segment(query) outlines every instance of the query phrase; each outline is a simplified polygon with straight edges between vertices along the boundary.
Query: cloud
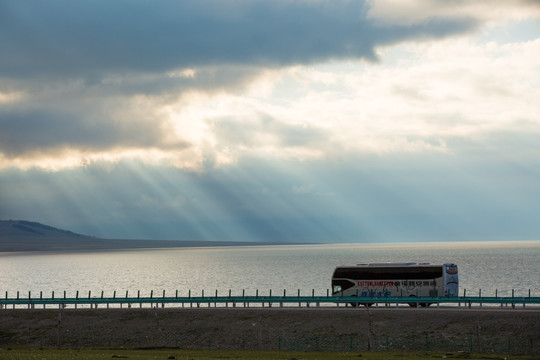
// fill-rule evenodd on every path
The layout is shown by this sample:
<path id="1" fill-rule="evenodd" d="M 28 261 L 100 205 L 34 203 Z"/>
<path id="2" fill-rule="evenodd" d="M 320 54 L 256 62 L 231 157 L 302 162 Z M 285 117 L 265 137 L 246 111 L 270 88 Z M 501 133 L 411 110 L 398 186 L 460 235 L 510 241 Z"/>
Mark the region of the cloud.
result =
<path id="1" fill-rule="evenodd" d="M 165 163 L 190 170 L 236 163 L 244 156 L 305 160 L 337 158 L 357 153 L 428 152 L 455 152 L 456 139 L 474 138 L 487 145 L 490 133 L 527 128 L 527 132 L 540 133 L 537 115 L 540 111 L 537 99 L 540 93 L 533 80 L 539 76 L 535 61 L 540 55 L 540 40 L 509 44 L 478 43 L 470 39 L 451 39 L 404 44 L 381 51 L 382 61 L 378 63 L 338 62 L 307 66 L 296 66 L 265 71 L 247 78 L 244 86 L 229 85 L 222 90 L 197 90 L 140 95 L 129 93 L 122 95 L 107 91 L 105 87 L 88 88 L 76 82 L 36 90 L 6 104 L 0 111 L 0 149 L 4 153 L 3 166 L 18 164 L 45 167 L 79 166 L 85 161 L 116 161 L 134 156 L 149 163 Z M 199 69 L 191 69 L 189 81 L 201 76 Z M 401 55 L 399 62 L 392 61 L 396 53 Z"/>
<path id="2" fill-rule="evenodd" d="M 14 166 L 56 169 L 102 161 L 113 162 L 134 158 L 150 163 L 163 163 L 190 170 L 236 163 L 244 156 L 253 156 L 308 160 L 345 156 L 342 154 L 437 151 L 448 152 L 453 137 L 464 137 L 504 129 L 524 120 L 535 130 L 538 91 L 527 79 L 538 73 L 532 60 L 538 57 L 538 40 L 509 45 L 479 44 L 462 37 L 505 11 L 499 10 L 487 19 L 480 10 L 492 6 L 488 1 L 464 9 L 432 0 L 421 13 L 414 2 L 400 5 L 406 22 L 391 18 L 393 2 L 331 1 L 166 1 L 153 4 L 144 1 L 122 2 L 97 1 L 88 3 L 7 1 L 0 5 L 0 135 L 0 168 Z M 522 14 L 530 4 L 520 2 L 510 8 Z"/>
<path id="3" fill-rule="evenodd" d="M 144 1 L 121 2 L 99 1 L 77 3 L 54 0 L 46 2 L 14 1 L 3 2 L 2 10 L 3 16 L 0 31 L 0 75 L 9 78 L 42 77 L 101 77 L 107 74 L 152 73 L 169 71 L 179 68 L 197 67 L 219 64 L 238 64 L 264 66 L 280 66 L 303 63 L 310 63 L 338 58 L 374 58 L 374 47 L 420 37 L 438 37 L 469 31 L 477 25 L 472 18 L 434 18 L 421 23 L 381 26 L 365 18 L 369 9 L 363 1 L 219 1 L 205 0 L 148 2 Z"/>
<path id="4" fill-rule="evenodd" d="M 365 17 L 369 9 L 363 1 L 211 1 L 167 1 L 152 3 L 137 0 L 129 3 L 102 1 L 76 3 L 55 0 L 48 2 L 12 1 L 2 2 L 0 12 L 0 101 L 3 106 L 0 110 L 0 166 L 20 164 L 71 164 L 79 163 L 77 157 L 105 159 L 108 151 L 126 154 L 142 150 L 174 153 L 157 157 L 192 158 L 188 166 L 200 166 L 211 149 L 200 148 L 209 146 L 211 138 L 218 139 L 218 147 L 225 149 L 229 140 L 220 135 L 231 134 L 222 120 L 212 127 L 217 133 L 202 135 L 209 114 L 202 114 L 202 118 L 180 119 L 169 109 L 187 105 L 183 99 L 194 92 L 202 92 L 208 95 L 241 91 L 270 70 L 297 64 L 308 64 L 339 58 L 374 59 L 377 46 L 420 37 L 439 37 L 468 31 L 476 25 L 471 19 L 436 19 L 404 27 L 380 26 Z M 278 119 L 260 122 L 257 129 L 244 126 L 242 143 L 259 136 L 271 141 L 271 148 L 283 145 L 295 156 L 308 156 L 304 145 L 324 135 L 315 128 L 299 128 Z M 231 158 L 221 150 L 214 158 L 219 162 L 230 162 Z M 260 117 L 273 118 L 272 114 L 256 110 L 255 120 Z M 229 124 L 246 122 L 245 118 L 232 120 Z M 177 160 L 175 164 L 186 164 L 186 160 Z"/>
<path id="5" fill-rule="evenodd" d="M 69 148 L 76 148 L 88 151 L 100 151 L 113 148 L 119 145 L 123 147 L 144 147 L 163 146 L 162 139 L 164 135 L 151 119 L 132 118 L 128 120 L 116 119 L 114 115 L 93 112 L 90 116 L 81 115 L 77 113 L 68 111 L 48 111 L 41 110 L 20 111 L 12 113 L 8 111 L 0 111 L 0 127 L 4 130 L 0 134 L 0 150 L 8 156 L 23 155 L 28 151 L 47 151 L 52 152 Z M 79 110 L 84 113 L 84 107 Z"/>
<path id="6" fill-rule="evenodd" d="M 316 146 L 322 142 L 328 141 L 328 134 L 321 129 L 311 126 L 298 126 L 298 124 L 291 124 L 279 119 L 275 119 L 268 114 L 260 114 L 255 113 L 247 116 L 241 119 L 222 119 L 220 118 L 212 119 L 212 127 L 211 131 L 222 146 L 233 147 L 255 148 L 257 147 L 269 149 L 270 148 L 310 148 Z"/>
<path id="7" fill-rule="evenodd" d="M 539 133 L 540 127 L 536 114 L 540 112 L 537 100 L 540 94 L 533 80 L 540 76 L 535 61 L 540 55 L 540 40 L 512 44 L 478 43 L 474 40 L 457 38 L 416 44 L 404 44 L 385 51 L 381 56 L 392 59 L 396 53 L 401 55 L 399 62 L 383 61 L 377 64 L 337 63 L 306 67 L 297 66 L 275 71 L 272 77 L 255 80 L 252 88 L 237 94 L 221 94 L 208 99 L 186 101 L 177 112 L 177 117 L 182 118 L 187 112 L 209 124 L 206 129 L 213 140 L 213 149 L 218 152 L 226 148 L 229 155 L 238 158 L 247 154 L 272 155 L 283 158 L 310 159 L 327 159 L 351 153 L 434 152 L 452 153 L 457 139 L 476 139 L 487 144 L 490 134 L 512 130 Z"/>
<path id="8" fill-rule="evenodd" d="M 538 2 L 534 0 L 518 0 L 510 2 L 501 2 L 497 0 L 479 0 L 475 1 L 459 0 L 450 2 L 443 0 L 406 1 L 400 0 L 370 0 L 368 2 L 370 9 L 368 13 L 368 18 L 388 24 L 393 24 L 408 25 L 424 21 L 433 18 L 473 18 L 479 21 L 486 22 L 506 20 L 520 20 L 532 17 L 540 18 L 540 6 Z"/>

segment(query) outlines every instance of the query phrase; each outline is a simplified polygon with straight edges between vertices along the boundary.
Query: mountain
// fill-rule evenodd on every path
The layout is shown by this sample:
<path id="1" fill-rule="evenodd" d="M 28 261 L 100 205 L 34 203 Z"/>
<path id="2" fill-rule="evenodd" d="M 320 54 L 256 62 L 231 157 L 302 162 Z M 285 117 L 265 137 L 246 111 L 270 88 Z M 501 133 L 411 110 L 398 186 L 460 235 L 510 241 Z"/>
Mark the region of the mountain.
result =
<path id="1" fill-rule="evenodd" d="M 191 241 L 159 240 L 143 240 L 109 239 L 98 238 L 79 234 L 66 230 L 59 229 L 46 225 L 40 223 L 22 220 L 0 220 L 0 252 L 39 251 L 81 251 L 148 248 L 193 247 L 224 246 L 267 245 L 272 243 L 225 242 Z"/>

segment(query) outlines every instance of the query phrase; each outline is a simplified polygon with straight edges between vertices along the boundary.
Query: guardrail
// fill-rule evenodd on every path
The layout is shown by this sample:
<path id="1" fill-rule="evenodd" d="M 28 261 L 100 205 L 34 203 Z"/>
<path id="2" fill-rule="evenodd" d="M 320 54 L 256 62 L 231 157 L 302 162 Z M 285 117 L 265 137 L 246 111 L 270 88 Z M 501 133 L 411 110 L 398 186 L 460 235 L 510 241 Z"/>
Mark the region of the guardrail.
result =
<path id="1" fill-rule="evenodd" d="M 216 289 L 215 295 L 205 296 L 204 289 L 200 296 L 192 296 L 190 290 L 188 296 L 178 296 L 178 290 L 174 296 L 166 296 L 164 290 L 161 296 L 157 296 L 151 291 L 150 296 L 141 296 L 140 291 L 137 292 L 137 296 L 129 296 L 128 292 L 123 296 L 116 296 L 116 290 L 112 297 L 105 297 L 103 291 L 100 296 L 95 296 L 89 291 L 87 296 L 79 296 L 78 290 L 75 297 L 67 297 L 65 290 L 62 297 L 56 297 L 53 291 L 50 297 L 43 297 L 43 292 L 40 292 L 39 297 L 33 297 L 30 292 L 24 297 L 18 291 L 15 297 L 9 297 L 7 291 L 5 298 L 0 298 L 0 308 L 21 307 L 35 308 L 37 306 L 57 305 L 62 308 L 72 305 L 76 308 L 80 305 L 88 305 L 92 308 L 96 308 L 101 304 L 108 308 L 112 305 L 131 307 L 138 304 L 141 308 L 145 305 L 166 307 L 165 304 L 194 307 L 198 307 L 202 305 L 213 306 L 235 307 L 239 306 L 248 307 L 252 305 L 265 307 L 280 306 L 295 304 L 308 307 L 313 306 L 319 307 L 321 304 L 341 306 L 376 305 L 393 306 L 408 305 L 412 307 L 447 304 L 455 304 L 459 307 L 463 306 L 470 307 L 474 304 L 481 306 L 485 304 L 500 304 L 501 307 L 510 305 L 514 308 L 517 304 L 528 305 L 540 305 L 540 297 L 529 296 L 493 297 L 482 297 L 480 291 L 479 296 L 466 296 L 450 297 L 408 297 L 404 296 L 388 297 L 367 296 L 363 297 L 353 296 L 331 296 L 327 290 L 326 296 L 316 296 L 313 290 L 311 295 L 301 295 L 299 290 L 297 296 L 287 296 L 285 290 L 282 296 L 273 296 L 271 290 L 268 296 L 260 295 L 257 289 L 255 296 L 249 296 L 243 291 L 241 296 L 233 296 L 230 290 L 227 296 L 219 296 Z"/>

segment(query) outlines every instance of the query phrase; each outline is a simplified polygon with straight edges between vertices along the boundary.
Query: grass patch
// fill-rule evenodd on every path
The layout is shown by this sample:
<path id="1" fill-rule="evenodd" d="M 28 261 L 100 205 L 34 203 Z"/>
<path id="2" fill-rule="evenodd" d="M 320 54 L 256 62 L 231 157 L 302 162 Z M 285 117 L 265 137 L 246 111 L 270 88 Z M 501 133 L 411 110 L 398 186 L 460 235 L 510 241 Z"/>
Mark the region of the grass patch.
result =
<path id="1" fill-rule="evenodd" d="M 407 359 L 430 360 L 440 359 L 503 360 L 515 360 L 523 358 L 510 355 L 480 354 L 457 352 L 452 353 L 446 352 L 340 352 L 304 352 L 270 351 L 226 350 L 190 350 L 168 349 L 132 350 L 96 349 L 83 349 L 79 350 L 71 349 L 62 350 L 52 349 L 0 349 L 0 360 L 70 360 L 74 359 L 81 360 L 129 359 L 134 360 L 209 360 L 220 359 L 243 360 L 354 360 L 364 359 L 368 360 Z"/>

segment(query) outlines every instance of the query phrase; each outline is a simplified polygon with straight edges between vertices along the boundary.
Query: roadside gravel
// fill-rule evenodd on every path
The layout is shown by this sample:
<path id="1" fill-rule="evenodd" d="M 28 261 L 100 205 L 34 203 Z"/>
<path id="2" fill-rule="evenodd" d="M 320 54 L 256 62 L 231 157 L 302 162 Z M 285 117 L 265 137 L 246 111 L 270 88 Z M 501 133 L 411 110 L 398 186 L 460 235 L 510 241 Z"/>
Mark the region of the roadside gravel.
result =
<path id="1" fill-rule="evenodd" d="M 335 345 L 337 350 L 358 349 L 406 346 L 413 343 L 415 347 L 436 347 L 454 343 L 464 347 L 480 347 L 485 352 L 496 346 L 522 346 L 527 353 L 527 348 L 532 346 L 535 353 L 540 353 L 540 309 L 504 309 L 498 308 L 466 309 L 448 308 L 442 309 L 376 308 L 350 308 L 192 308 L 94 309 L 0 309 L 0 347 L 66 347 L 70 348 L 89 347 L 121 347 L 130 348 L 163 347 L 230 349 L 260 349 L 277 350 L 287 347 L 302 350 L 332 349 Z"/>

